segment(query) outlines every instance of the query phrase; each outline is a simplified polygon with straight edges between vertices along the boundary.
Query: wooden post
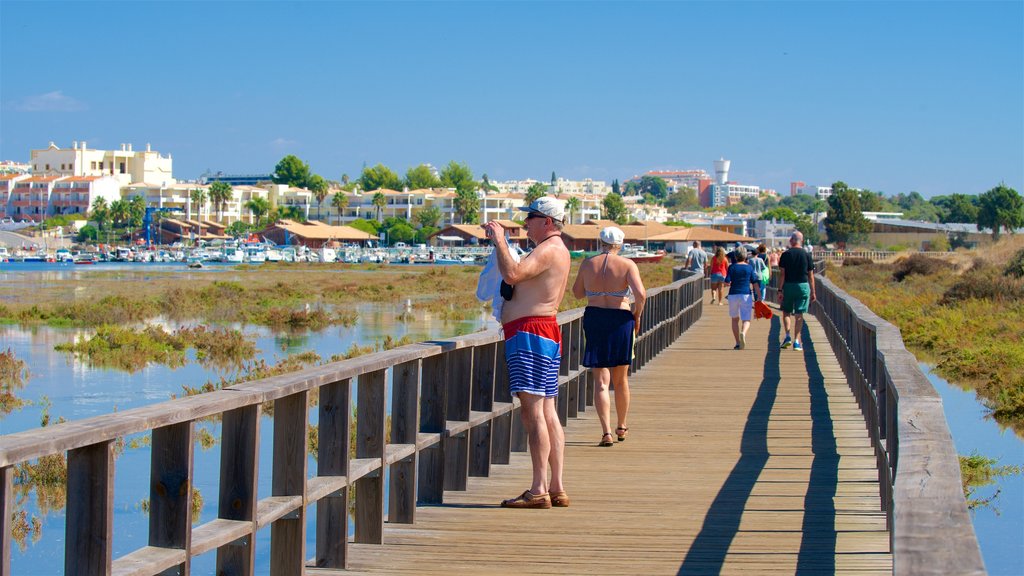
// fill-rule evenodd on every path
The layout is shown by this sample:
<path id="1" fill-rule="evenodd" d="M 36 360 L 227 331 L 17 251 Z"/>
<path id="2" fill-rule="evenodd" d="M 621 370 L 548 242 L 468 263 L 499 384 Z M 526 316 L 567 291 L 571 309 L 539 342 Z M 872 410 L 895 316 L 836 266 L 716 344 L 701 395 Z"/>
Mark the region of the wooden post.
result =
<path id="1" fill-rule="evenodd" d="M 222 432 L 219 495 L 218 502 L 218 518 L 253 522 L 252 534 L 256 533 L 256 522 L 258 467 L 259 404 L 236 409 L 225 412 L 222 421 Z M 254 571 L 255 548 L 252 535 L 220 547 L 217 551 L 216 569 L 218 574 L 252 575 Z"/>
<path id="2" fill-rule="evenodd" d="M 359 376 L 357 389 L 356 458 L 370 458 L 383 460 L 386 446 L 385 393 L 385 370 L 382 369 Z M 383 497 L 383 467 L 356 481 L 355 524 L 355 543 L 383 544 L 383 518 L 384 514 Z"/>
<path id="3" fill-rule="evenodd" d="M 472 392 L 471 393 L 471 407 L 473 411 L 490 412 L 494 410 L 494 395 L 496 352 L 496 344 L 492 343 L 474 347 Z M 487 421 L 470 429 L 470 439 L 469 476 L 480 477 L 489 477 L 491 460 L 492 420 Z"/>
<path id="4" fill-rule="evenodd" d="M 67 493 L 74 496 L 67 498 L 66 537 L 64 571 L 65 575 L 97 575 L 110 574 L 112 567 L 112 546 L 114 475 L 113 441 L 108 440 L 69 451 L 67 469 Z"/>
<path id="5" fill-rule="evenodd" d="M 420 402 L 420 362 L 416 360 L 394 366 L 392 377 L 392 413 L 391 444 L 415 444 L 419 430 L 418 409 Z M 390 472 L 389 522 L 413 524 L 415 516 L 416 496 L 416 457 L 413 455 L 391 465 Z"/>
<path id="6" fill-rule="evenodd" d="M 0 468 L 0 528 L 2 532 L 0 536 L 0 576 L 10 576 L 10 550 L 12 542 L 11 533 L 11 518 L 14 506 L 12 488 L 13 469 L 9 466 Z"/>
<path id="7" fill-rule="evenodd" d="M 423 359 L 421 371 L 420 426 L 420 433 L 444 434 L 446 423 L 445 413 L 447 402 L 446 396 L 447 362 L 447 354 L 443 353 Z M 439 504 L 443 502 L 444 473 L 444 441 L 419 451 L 418 502 L 425 504 Z"/>
<path id="8" fill-rule="evenodd" d="M 492 426 L 492 437 L 491 460 L 492 464 L 508 464 L 510 460 L 512 433 L 512 423 L 513 413 L 511 410 L 494 418 Z M 511 403 L 512 399 L 508 389 L 508 372 L 504 357 L 504 341 L 499 340 L 496 344 L 495 357 L 494 398 L 496 402 Z"/>
<path id="9" fill-rule="evenodd" d="M 152 431 L 152 441 L 150 485 L 149 546 L 180 549 L 186 550 L 186 561 L 177 567 L 177 575 L 187 576 L 190 572 L 191 526 L 192 515 L 193 441 L 193 421 L 157 428 Z"/>
<path id="10" fill-rule="evenodd" d="M 350 444 L 351 402 L 351 378 L 321 386 L 319 394 L 319 421 L 317 471 L 318 476 L 346 476 L 348 471 Z M 316 566 L 328 568 L 347 568 L 348 514 L 348 489 L 344 488 L 317 502 L 316 535 Z"/>
<path id="11" fill-rule="evenodd" d="M 447 386 L 447 407 L 446 420 L 465 422 L 470 420 L 471 391 L 473 368 L 473 348 L 464 348 L 452 351 L 448 355 Z M 448 436 L 443 440 L 445 456 L 444 489 L 466 491 L 469 468 L 469 430 Z"/>
<path id="12" fill-rule="evenodd" d="M 270 572 L 275 575 L 300 575 L 304 573 L 306 532 L 305 509 L 305 493 L 308 457 L 308 391 L 301 391 L 274 401 L 272 496 L 300 496 L 303 504 L 299 509 L 271 523 L 271 559 Z"/>

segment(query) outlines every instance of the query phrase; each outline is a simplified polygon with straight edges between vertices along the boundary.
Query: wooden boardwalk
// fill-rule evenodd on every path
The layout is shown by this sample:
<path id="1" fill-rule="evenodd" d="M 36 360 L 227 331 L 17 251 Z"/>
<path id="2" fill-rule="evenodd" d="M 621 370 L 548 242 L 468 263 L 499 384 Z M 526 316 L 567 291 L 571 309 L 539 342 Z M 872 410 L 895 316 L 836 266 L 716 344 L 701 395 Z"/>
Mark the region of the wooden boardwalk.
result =
<path id="1" fill-rule="evenodd" d="M 884 512 L 880 511 L 878 473 L 862 417 L 819 325 L 810 317 L 805 353 L 779 349 L 781 317 L 753 322 L 746 350 L 734 352 L 726 306 L 706 306 L 702 320 L 631 378 L 632 398 L 629 439 L 610 448 L 596 447 L 601 431 L 592 407 L 567 428 L 566 484 L 572 507 L 547 510 L 510 510 L 497 507 L 500 500 L 520 493 L 529 486 L 529 457 L 524 453 L 513 453 L 511 466 L 492 466 L 490 478 L 471 478 L 466 492 L 445 492 L 445 505 L 418 508 L 415 525 L 385 525 L 384 546 L 351 544 L 348 571 L 308 569 L 312 573 L 341 574 L 828 574 L 892 574 Z"/>

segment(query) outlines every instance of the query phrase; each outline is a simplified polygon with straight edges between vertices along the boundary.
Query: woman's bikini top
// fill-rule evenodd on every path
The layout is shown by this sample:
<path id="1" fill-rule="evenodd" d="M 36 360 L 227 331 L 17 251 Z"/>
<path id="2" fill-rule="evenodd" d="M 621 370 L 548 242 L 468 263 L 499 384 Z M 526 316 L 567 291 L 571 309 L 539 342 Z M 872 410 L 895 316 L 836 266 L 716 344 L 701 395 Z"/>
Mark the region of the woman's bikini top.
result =
<path id="1" fill-rule="evenodd" d="M 585 295 L 589 297 L 603 296 L 620 297 L 625 298 L 631 296 L 631 288 L 627 285 L 625 289 L 616 291 L 595 291 L 585 290 Z M 606 272 L 610 253 L 606 252 L 605 254 L 606 258 L 601 273 L 602 277 Z"/>

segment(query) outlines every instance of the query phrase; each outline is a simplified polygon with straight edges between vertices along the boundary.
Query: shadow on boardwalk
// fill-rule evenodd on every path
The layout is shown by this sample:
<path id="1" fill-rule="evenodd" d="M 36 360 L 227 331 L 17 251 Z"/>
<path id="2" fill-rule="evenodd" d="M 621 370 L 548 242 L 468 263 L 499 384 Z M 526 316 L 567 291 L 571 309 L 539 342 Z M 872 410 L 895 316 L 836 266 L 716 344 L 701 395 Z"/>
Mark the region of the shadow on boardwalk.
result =
<path id="1" fill-rule="evenodd" d="M 779 363 L 781 322 L 778 315 L 772 319 L 763 367 L 762 378 L 755 400 L 748 414 L 741 441 L 741 456 L 712 503 L 701 529 L 688 551 L 678 574 L 688 576 L 720 573 L 733 542 L 740 529 L 740 522 L 748 506 L 748 501 L 769 459 L 768 427 L 777 396 L 781 377 Z M 811 438 L 813 456 L 808 489 L 804 497 L 804 515 L 802 523 L 802 535 L 795 574 L 811 574 L 834 573 L 836 566 L 835 498 L 838 481 L 839 459 L 823 376 L 809 331 L 805 328 L 802 335 L 808 379 L 812 431 Z"/>

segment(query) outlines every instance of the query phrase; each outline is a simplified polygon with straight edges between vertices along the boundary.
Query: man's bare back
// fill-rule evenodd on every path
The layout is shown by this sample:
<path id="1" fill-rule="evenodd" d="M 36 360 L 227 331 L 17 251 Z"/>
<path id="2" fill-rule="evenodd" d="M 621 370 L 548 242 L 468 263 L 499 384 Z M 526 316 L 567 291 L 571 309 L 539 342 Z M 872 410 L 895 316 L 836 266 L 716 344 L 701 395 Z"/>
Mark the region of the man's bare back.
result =
<path id="1" fill-rule="evenodd" d="M 533 316 L 553 316 L 557 313 L 565 292 L 570 268 L 570 255 L 560 236 L 552 236 L 543 241 L 525 258 L 519 264 L 525 274 L 534 273 L 534 275 L 516 282 L 513 298 L 502 307 L 502 322 L 506 323 L 519 318 Z"/>

